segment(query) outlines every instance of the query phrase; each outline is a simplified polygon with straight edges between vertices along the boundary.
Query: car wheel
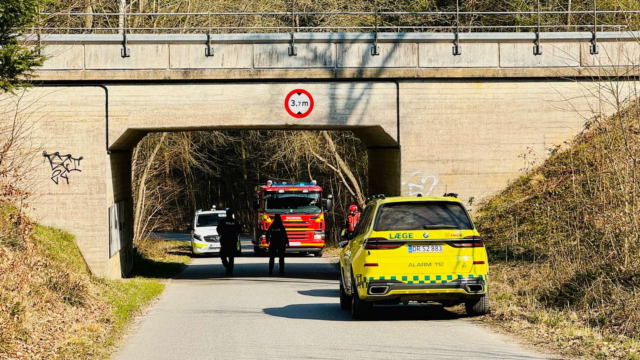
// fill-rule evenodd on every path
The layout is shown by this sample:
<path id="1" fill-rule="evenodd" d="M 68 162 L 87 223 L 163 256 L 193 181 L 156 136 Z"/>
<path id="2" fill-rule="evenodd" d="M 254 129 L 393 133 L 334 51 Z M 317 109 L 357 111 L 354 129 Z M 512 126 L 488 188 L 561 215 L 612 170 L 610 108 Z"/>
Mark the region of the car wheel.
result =
<path id="1" fill-rule="evenodd" d="M 363 320 L 367 318 L 371 309 L 373 305 L 372 303 L 360 299 L 358 293 L 355 280 L 352 275 L 351 302 L 351 314 L 353 319 L 358 320 Z"/>
<path id="2" fill-rule="evenodd" d="M 488 290 L 481 298 L 469 300 L 465 300 L 465 306 L 466 312 L 468 316 L 476 316 L 485 315 L 489 313 L 490 309 Z"/>
<path id="3" fill-rule="evenodd" d="M 323 250 L 319 251 L 321 252 L 314 253 L 314 256 L 317 257 L 322 257 L 323 255 Z"/>
<path id="4" fill-rule="evenodd" d="M 351 300 L 347 294 L 346 294 L 343 283 L 343 278 L 341 273 L 340 282 L 340 305 L 341 309 L 346 310 L 350 309 L 351 307 Z"/>

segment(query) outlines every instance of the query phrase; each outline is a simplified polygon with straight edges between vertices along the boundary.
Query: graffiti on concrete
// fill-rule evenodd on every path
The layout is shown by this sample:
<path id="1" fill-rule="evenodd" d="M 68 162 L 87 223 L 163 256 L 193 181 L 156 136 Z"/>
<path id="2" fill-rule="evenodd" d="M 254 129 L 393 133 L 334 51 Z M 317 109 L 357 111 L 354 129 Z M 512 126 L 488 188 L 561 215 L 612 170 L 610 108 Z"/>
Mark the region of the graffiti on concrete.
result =
<path id="1" fill-rule="evenodd" d="M 403 181 L 402 184 L 403 187 L 408 187 L 409 196 L 414 196 L 418 194 L 421 194 L 425 196 L 428 196 L 439 182 L 440 180 L 438 176 L 421 171 L 417 171 L 412 173 L 409 177 L 408 181 Z"/>
<path id="2" fill-rule="evenodd" d="M 82 156 L 75 158 L 69 154 L 65 155 L 61 155 L 57 152 L 50 154 L 45 151 L 44 150 L 43 155 L 49 162 L 51 167 L 52 173 L 51 180 L 57 185 L 59 182 L 60 178 L 64 179 L 68 185 L 69 181 L 68 174 L 75 171 L 81 172 L 80 166 L 80 162 L 83 158 Z"/>

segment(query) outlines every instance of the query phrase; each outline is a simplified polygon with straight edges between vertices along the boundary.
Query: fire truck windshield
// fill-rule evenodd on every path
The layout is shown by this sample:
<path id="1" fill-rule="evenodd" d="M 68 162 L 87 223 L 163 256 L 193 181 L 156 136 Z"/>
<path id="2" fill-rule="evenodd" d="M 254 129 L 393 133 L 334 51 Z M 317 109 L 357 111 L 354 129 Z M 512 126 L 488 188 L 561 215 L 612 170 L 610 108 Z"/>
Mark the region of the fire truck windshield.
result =
<path id="1" fill-rule="evenodd" d="M 289 192 L 287 193 L 274 193 L 265 195 L 265 212 L 272 213 L 278 213 L 282 214 L 289 213 L 305 213 L 316 214 L 321 213 L 321 200 L 319 192 L 310 193 L 294 192 Z"/>

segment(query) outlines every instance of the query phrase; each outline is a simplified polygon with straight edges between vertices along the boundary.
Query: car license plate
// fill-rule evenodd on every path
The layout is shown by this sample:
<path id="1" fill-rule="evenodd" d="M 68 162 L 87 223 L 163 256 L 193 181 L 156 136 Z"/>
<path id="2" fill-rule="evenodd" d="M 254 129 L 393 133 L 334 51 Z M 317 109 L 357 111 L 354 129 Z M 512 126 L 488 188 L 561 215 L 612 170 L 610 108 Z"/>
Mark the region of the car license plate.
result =
<path id="1" fill-rule="evenodd" d="M 220 246 L 216 244 L 210 244 L 209 247 L 209 249 L 218 249 Z"/>
<path id="2" fill-rule="evenodd" d="M 301 246 L 301 242 L 289 242 L 289 246 Z"/>
<path id="3" fill-rule="evenodd" d="M 443 252 L 443 245 L 412 245 L 408 247 L 409 254 L 410 253 L 439 253 Z"/>

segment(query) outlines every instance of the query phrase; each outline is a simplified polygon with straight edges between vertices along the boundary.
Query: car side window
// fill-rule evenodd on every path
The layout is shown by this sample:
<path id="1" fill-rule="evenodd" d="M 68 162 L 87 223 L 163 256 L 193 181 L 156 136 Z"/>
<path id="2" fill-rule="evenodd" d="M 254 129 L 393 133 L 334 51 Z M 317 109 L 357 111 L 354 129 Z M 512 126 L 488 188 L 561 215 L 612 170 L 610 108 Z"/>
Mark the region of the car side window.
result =
<path id="1" fill-rule="evenodd" d="M 374 205 L 370 205 L 365 208 L 362 217 L 357 226 L 354 233 L 354 238 L 361 235 L 362 234 L 367 230 L 371 222 Z"/>

